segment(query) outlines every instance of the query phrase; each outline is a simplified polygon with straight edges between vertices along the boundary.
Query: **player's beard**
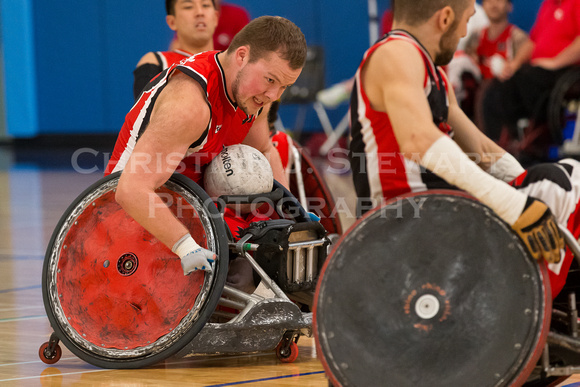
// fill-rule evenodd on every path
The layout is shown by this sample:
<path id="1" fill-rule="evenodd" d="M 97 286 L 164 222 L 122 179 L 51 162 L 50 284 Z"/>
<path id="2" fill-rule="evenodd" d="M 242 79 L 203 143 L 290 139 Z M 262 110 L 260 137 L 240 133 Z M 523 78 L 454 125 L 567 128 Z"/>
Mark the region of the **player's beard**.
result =
<path id="1" fill-rule="evenodd" d="M 247 105 L 245 105 L 241 99 L 241 97 L 239 94 L 239 86 L 241 81 L 243 69 L 242 69 L 237 74 L 235 79 L 232 84 L 232 91 L 234 100 L 238 106 L 238 108 L 248 115 L 250 115 L 250 113 L 248 113 L 248 109 Z"/>
<path id="2" fill-rule="evenodd" d="M 455 39 L 454 35 L 459 25 L 459 20 L 454 20 L 448 31 L 443 34 L 439 43 L 439 53 L 437 53 L 434 59 L 434 64 L 437 66 L 444 66 L 450 63 L 457 49 L 458 41 L 454 43 Z"/>

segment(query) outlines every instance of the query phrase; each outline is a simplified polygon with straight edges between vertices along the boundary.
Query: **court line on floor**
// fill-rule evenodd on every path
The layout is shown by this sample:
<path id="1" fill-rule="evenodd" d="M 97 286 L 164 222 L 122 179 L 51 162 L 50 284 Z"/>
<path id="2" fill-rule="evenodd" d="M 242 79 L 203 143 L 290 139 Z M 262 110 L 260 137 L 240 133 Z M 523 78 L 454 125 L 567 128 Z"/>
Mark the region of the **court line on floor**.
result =
<path id="1" fill-rule="evenodd" d="M 28 364 L 42 363 L 45 364 L 40 360 L 35 360 L 37 361 L 32 361 L 22 362 L 12 363 L 0 364 L 0 367 L 11 366 L 16 366 Z M 59 361 L 70 360 L 75 360 L 79 358 L 73 357 L 69 357 L 71 358 L 65 357 L 64 357 L 59 360 Z"/>
<path id="2" fill-rule="evenodd" d="M 33 285 L 31 286 L 19 288 L 6 289 L 0 290 L 0 294 L 13 292 L 20 291 L 36 289 L 40 289 L 41 287 L 41 285 Z"/>
<path id="3" fill-rule="evenodd" d="M 166 359 L 166 365 L 175 366 L 181 364 L 188 364 L 200 362 L 223 361 L 225 357 L 225 359 L 235 359 L 244 358 L 272 356 L 272 353 L 267 352 L 265 353 L 243 354 L 239 355 L 215 356 L 189 357 L 178 359 Z M 40 359 L 35 361 L 20 362 L 14 363 L 0 364 L 0 367 L 9 366 L 14 366 L 37 363 L 43 363 Z M 71 360 L 79 360 L 79 357 L 63 357 L 58 361 Z"/>
<path id="4" fill-rule="evenodd" d="M 20 311 L 29 309 L 33 309 L 44 308 L 44 305 L 42 304 L 38 304 L 40 305 L 32 306 L 23 306 L 8 308 L 0 308 L 0 313 L 3 312 L 16 311 Z"/>
<path id="5" fill-rule="evenodd" d="M 276 380 L 295 377 L 314 375 L 320 374 L 324 374 L 324 371 L 315 371 L 317 372 L 312 372 L 295 374 L 273 377 L 243 381 L 220 384 L 210 385 L 204 387 L 221 387 L 232 386 L 251 383 L 271 381 Z"/>
<path id="6" fill-rule="evenodd" d="M 44 254 L 24 254 L 4 253 L 0 253 L 0 260 L 25 261 L 28 260 L 42 261 L 45 257 Z"/>
<path id="7" fill-rule="evenodd" d="M 0 323 L 9 322 L 20 321 L 38 319 L 46 319 L 47 317 L 47 315 L 38 315 L 34 316 L 26 316 L 22 317 L 10 318 L 0 319 Z"/>
<path id="8" fill-rule="evenodd" d="M 15 381 L 46 378 L 57 376 L 65 376 L 79 374 L 91 373 L 98 372 L 105 372 L 114 371 L 111 369 L 99 369 L 95 370 L 87 370 L 83 371 L 73 372 L 60 373 L 52 375 L 40 375 L 36 376 L 24 377 L 8 379 L 0 379 L 0 382 Z"/>

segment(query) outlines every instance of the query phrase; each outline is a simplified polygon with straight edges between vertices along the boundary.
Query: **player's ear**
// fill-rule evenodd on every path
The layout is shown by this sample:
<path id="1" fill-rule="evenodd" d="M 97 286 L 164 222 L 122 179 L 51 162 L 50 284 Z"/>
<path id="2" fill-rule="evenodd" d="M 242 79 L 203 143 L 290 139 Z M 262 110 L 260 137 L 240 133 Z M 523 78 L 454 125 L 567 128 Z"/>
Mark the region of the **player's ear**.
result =
<path id="1" fill-rule="evenodd" d="M 443 32 L 447 32 L 452 25 L 454 21 L 456 16 L 454 11 L 451 6 L 446 6 L 440 10 L 437 14 L 437 22 L 438 26 Z"/>
<path id="2" fill-rule="evenodd" d="M 249 62 L 250 49 L 249 46 L 239 46 L 235 51 L 235 59 L 239 66 L 243 66 L 247 63 Z"/>
<path id="3" fill-rule="evenodd" d="M 170 29 L 174 31 L 176 31 L 177 27 L 176 26 L 175 16 L 173 15 L 167 15 L 166 18 L 166 22 Z"/>

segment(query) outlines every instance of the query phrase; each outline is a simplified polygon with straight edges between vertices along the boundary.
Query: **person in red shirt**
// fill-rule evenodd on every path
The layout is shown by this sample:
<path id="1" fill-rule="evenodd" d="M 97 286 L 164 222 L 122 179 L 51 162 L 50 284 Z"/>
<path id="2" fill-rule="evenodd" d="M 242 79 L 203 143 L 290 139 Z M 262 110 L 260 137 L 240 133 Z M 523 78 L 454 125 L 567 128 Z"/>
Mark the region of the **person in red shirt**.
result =
<path id="1" fill-rule="evenodd" d="M 381 35 L 384 35 L 388 33 L 392 29 L 393 19 L 393 11 L 392 9 L 388 9 L 384 11 L 384 12 L 381 19 Z"/>
<path id="2" fill-rule="evenodd" d="M 475 2 L 475 13 L 470 19 L 467 26 L 467 35 L 460 40 L 457 49 L 452 60 L 444 69 L 454 90 L 455 94 L 460 106 L 470 119 L 475 116 L 475 98 L 482 79 L 477 59 L 476 51 L 479 34 L 481 30 L 489 24 L 489 21 L 482 6 Z"/>
<path id="3" fill-rule="evenodd" d="M 537 127 L 542 127 L 547 121 L 547 100 L 550 92 L 558 79 L 572 66 L 580 63 L 580 0 L 544 0 L 540 8 L 530 35 L 530 40 L 523 45 L 512 61 L 507 62 L 498 78 L 503 81 L 490 86 L 483 100 L 483 110 L 486 132 L 491 135 L 499 133 L 505 127 L 513 137 L 517 137 L 517 121 L 522 118 L 527 118 Z M 539 151 L 544 151 L 548 144 L 541 143 Z"/>
<path id="4" fill-rule="evenodd" d="M 134 80 L 133 91 L 135 100 L 137 100 L 143 89 L 152 78 L 173 64 L 197 53 L 214 49 L 213 38 L 218 22 L 218 13 L 214 0 L 166 0 L 166 23 L 175 33 L 175 38 L 171 45 L 171 50 L 163 52 L 149 52 L 140 59 L 134 71 Z"/>
<path id="5" fill-rule="evenodd" d="M 509 22 L 509 15 L 513 10 L 512 0 L 482 0 L 482 6 L 489 21 L 489 25 L 480 31 L 476 49 L 476 56 L 482 77 L 476 97 L 475 106 L 475 116 L 477 125 L 482 128 L 486 127 L 485 120 L 486 118 L 482 111 L 482 98 L 487 94 L 487 89 L 492 83 L 505 78 L 504 69 L 509 69 L 513 67 L 512 63 L 520 49 L 528 44 L 529 37 L 524 31 Z M 488 136 L 495 141 L 499 140 L 500 132 L 492 132 L 488 125 Z M 502 129 L 497 125 L 495 128 Z"/>
<path id="6" fill-rule="evenodd" d="M 489 20 L 489 25 L 481 31 L 478 44 L 476 51 L 479 64 L 483 79 L 489 79 L 502 75 L 503 69 L 506 62 L 512 61 L 518 51 L 528 40 L 528 35 L 522 30 L 509 22 L 508 18 L 513 9 L 513 5 L 511 0 L 482 0 L 482 6 Z"/>
<path id="7" fill-rule="evenodd" d="M 219 50 L 226 50 L 235 34 L 239 32 L 244 26 L 250 22 L 251 18 L 247 10 L 240 6 L 223 2 L 222 4 L 221 0 L 216 0 L 216 4 L 219 12 L 219 18 L 217 27 L 213 36 L 214 49 Z"/>

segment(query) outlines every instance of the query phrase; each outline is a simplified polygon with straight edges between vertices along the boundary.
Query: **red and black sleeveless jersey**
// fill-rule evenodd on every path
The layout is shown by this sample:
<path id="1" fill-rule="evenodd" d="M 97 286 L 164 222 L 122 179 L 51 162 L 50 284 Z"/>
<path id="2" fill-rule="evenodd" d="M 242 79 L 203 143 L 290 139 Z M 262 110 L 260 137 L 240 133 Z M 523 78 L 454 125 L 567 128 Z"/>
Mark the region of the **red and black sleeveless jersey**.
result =
<path id="1" fill-rule="evenodd" d="M 488 34 L 488 28 L 484 28 L 481 33 L 477 53 L 481 72 L 484 79 L 490 79 L 494 77 L 492 73 L 490 63 L 491 57 L 497 54 L 498 55 L 505 59 L 513 59 L 514 53 L 512 38 L 512 33 L 514 26 L 510 24 L 505 29 L 496 39 L 490 41 Z"/>
<path id="2" fill-rule="evenodd" d="M 163 51 L 158 51 L 154 53 L 163 71 L 174 64 L 178 63 L 187 58 L 194 55 L 184 50 L 174 50 L 170 51 L 161 52 Z"/>
<path id="3" fill-rule="evenodd" d="M 257 115 L 247 116 L 228 95 L 225 76 L 217 55 L 219 51 L 207 51 L 190 57 L 185 60 L 171 66 L 162 72 L 147 85 L 140 97 L 126 117 L 125 122 L 120 132 L 110 160 L 105 172 L 106 175 L 123 169 L 127 163 L 136 143 L 147 128 L 153 108 L 158 97 L 163 91 L 172 74 L 176 71 L 180 71 L 198 82 L 205 93 L 206 101 L 211 113 L 211 118 L 202 136 L 192 143 L 183 159 L 185 170 L 180 172 L 198 182 L 200 182 L 202 167 L 210 162 L 225 146 L 241 143 L 245 138 Z"/>
<path id="4" fill-rule="evenodd" d="M 359 200 L 359 206 L 364 206 L 364 211 L 379 204 L 381 200 L 396 197 L 403 194 L 438 188 L 451 188 L 448 183 L 431 172 L 423 168 L 416 161 L 405 159 L 402 154 L 387 113 L 377 111 L 372 108 L 361 79 L 361 70 L 377 48 L 394 40 L 402 40 L 414 46 L 420 53 L 425 65 L 424 93 L 432 112 L 433 121 L 443 133 L 452 136 L 452 131 L 447 123 L 448 115 L 448 86 L 446 78 L 442 76 L 441 69 L 435 66 L 429 54 L 413 36 L 403 30 L 393 30 L 367 50 L 355 76 L 355 83 L 351 98 L 350 116 L 351 120 L 351 134 L 350 157 L 354 183 Z"/>

